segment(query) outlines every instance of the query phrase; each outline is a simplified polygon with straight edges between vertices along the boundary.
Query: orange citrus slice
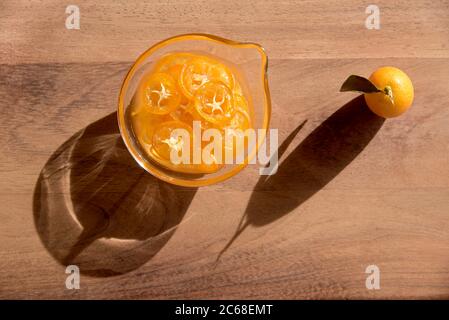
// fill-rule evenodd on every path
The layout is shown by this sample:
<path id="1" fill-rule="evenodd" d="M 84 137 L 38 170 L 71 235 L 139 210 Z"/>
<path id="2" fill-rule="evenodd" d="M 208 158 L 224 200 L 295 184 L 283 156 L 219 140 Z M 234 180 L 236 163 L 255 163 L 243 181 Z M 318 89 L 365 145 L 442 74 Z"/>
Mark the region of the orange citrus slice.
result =
<path id="1" fill-rule="evenodd" d="M 176 109 L 180 102 L 181 96 L 178 90 L 176 82 L 169 74 L 163 73 L 155 73 L 145 77 L 144 77 L 138 89 L 138 95 L 140 103 L 144 105 L 152 114 L 167 114 Z"/>
<path id="2" fill-rule="evenodd" d="M 223 126 L 227 124 L 232 118 L 235 112 L 234 107 L 234 100 L 232 92 L 225 84 L 218 82 L 208 82 L 201 86 L 196 92 L 194 100 L 194 106 L 201 118 L 216 125 Z"/>
<path id="3" fill-rule="evenodd" d="M 183 92 L 189 99 L 193 99 L 196 92 L 201 86 L 210 81 L 218 81 L 223 83 L 230 88 L 234 88 L 234 77 L 231 71 L 223 64 L 210 58 L 203 56 L 199 56 L 187 61 L 182 69 L 179 80 L 180 86 Z"/>
<path id="4" fill-rule="evenodd" d="M 170 160 L 172 150 L 177 151 L 179 156 L 188 144 L 189 152 L 192 145 L 191 141 L 193 136 L 192 128 L 185 123 L 177 120 L 162 122 L 155 130 L 153 134 L 152 143 L 153 149 L 156 156 L 165 160 Z M 174 137 L 173 134 L 175 129 L 182 129 L 186 131 L 188 135 L 189 141 L 185 141 L 182 136 Z"/>

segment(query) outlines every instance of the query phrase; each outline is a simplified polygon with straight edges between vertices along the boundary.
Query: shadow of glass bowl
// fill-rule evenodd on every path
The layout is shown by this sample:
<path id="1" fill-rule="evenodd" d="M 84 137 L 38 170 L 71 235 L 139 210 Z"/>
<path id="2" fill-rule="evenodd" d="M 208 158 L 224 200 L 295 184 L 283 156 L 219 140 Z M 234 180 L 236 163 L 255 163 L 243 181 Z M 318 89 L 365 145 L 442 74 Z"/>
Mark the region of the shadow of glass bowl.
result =
<path id="1" fill-rule="evenodd" d="M 126 273 L 139 267 L 152 258 L 165 244 L 170 238 L 183 218 L 195 194 L 197 189 L 172 185 L 164 182 L 147 173 L 138 166 L 127 150 L 118 130 L 116 112 L 111 114 L 93 123 L 74 135 L 56 150 L 42 170 L 35 187 L 33 207 L 35 226 L 44 245 L 53 257 L 63 265 L 77 265 L 82 273 L 95 276 L 108 276 Z"/>

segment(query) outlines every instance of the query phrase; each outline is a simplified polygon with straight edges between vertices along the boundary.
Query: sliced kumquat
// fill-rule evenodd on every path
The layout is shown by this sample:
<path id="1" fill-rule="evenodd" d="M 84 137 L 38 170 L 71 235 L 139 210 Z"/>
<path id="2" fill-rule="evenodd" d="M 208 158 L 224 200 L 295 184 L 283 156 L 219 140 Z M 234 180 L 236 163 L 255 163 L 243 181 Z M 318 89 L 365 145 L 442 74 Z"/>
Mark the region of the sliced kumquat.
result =
<path id="1" fill-rule="evenodd" d="M 245 152 L 245 148 L 248 143 L 248 138 L 245 134 L 245 131 L 251 127 L 251 122 L 247 112 L 242 108 L 240 107 L 236 109 L 235 113 L 228 126 L 224 127 L 224 150 L 225 154 L 231 155 L 235 160 L 238 154 L 239 155 Z"/>
<path id="2" fill-rule="evenodd" d="M 192 99 L 199 88 L 208 82 L 217 81 L 224 83 L 230 88 L 234 88 L 234 77 L 231 71 L 223 64 L 213 59 L 203 56 L 193 58 L 184 65 L 179 79 L 181 88 L 183 92 L 188 98 Z"/>
<path id="3" fill-rule="evenodd" d="M 181 87 L 180 86 L 179 80 L 183 66 L 179 64 L 175 64 L 177 65 L 174 65 L 167 70 L 167 73 L 170 74 L 175 81 L 177 86 L 178 92 L 180 93 L 181 97 L 180 103 L 181 105 L 185 105 L 189 104 L 189 100 L 183 92 Z"/>
<path id="4" fill-rule="evenodd" d="M 167 114 L 176 109 L 180 103 L 181 97 L 176 82 L 169 74 L 163 73 L 156 73 L 144 78 L 139 87 L 139 102 L 145 106 L 151 113 L 158 114 Z"/>
<path id="5" fill-rule="evenodd" d="M 243 93 L 240 83 L 237 81 L 234 82 L 234 87 L 233 91 L 235 95 L 238 95 L 243 96 Z"/>
<path id="6" fill-rule="evenodd" d="M 168 70 L 172 68 L 175 66 L 180 66 L 181 68 L 185 65 L 188 60 L 189 60 L 196 56 L 193 53 L 179 52 L 177 53 L 172 53 L 165 55 L 159 60 L 157 61 L 153 70 L 153 73 L 168 72 L 170 71 Z"/>
<path id="7" fill-rule="evenodd" d="M 139 117 L 139 122 L 135 122 L 135 131 L 140 133 L 141 138 L 144 143 L 151 146 L 153 143 L 153 136 L 155 131 L 160 124 L 171 120 L 171 117 L 168 115 L 158 115 L 152 114 L 147 111 L 144 111 L 136 116 Z"/>
<path id="8" fill-rule="evenodd" d="M 248 127 L 252 126 L 251 125 L 251 118 L 249 114 L 250 111 L 247 100 L 246 99 L 243 95 L 235 94 L 234 95 L 234 106 L 237 111 L 239 111 L 244 114 L 246 118 L 248 121 Z"/>
<path id="9" fill-rule="evenodd" d="M 234 116 L 231 120 L 228 127 L 225 128 L 235 129 L 239 129 L 244 131 L 249 128 L 251 127 L 250 122 L 250 120 L 248 116 L 244 110 L 236 110 Z"/>
<path id="10" fill-rule="evenodd" d="M 215 125 L 224 126 L 231 120 L 235 112 L 233 95 L 231 91 L 225 84 L 218 82 L 208 82 L 199 88 L 195 94 L 194 103 L 195 109 L 203 119 Z"/>
<path id="11" fill-rule="evenodd" d="M 177 109 L 173 111 L 169 114 L 172 119 L 175 120 L 180 121 L 191 126 L 194 120 L 195 119 L 193 115 L 190 111 L 189 106 L 180 105 Z"/>
<path id="12" fill-rule="evenodd" d="M 152 142 L 155 155 L 161 158 L 166 160 L 170 160 L 172 150 L 177 151 L 179 156 L 184 149 L 188 145 L 189 149 L 189 153 L 192 145 L 191 141 L 193 137 L 193 132 L 191 127 L 183 122 L 174 120 L 175 121 L 168 121 L 160 124 L 155 130 L 153 136 Z M 173 134 L 176 129 L 181 129 L 185 130 L 189 137 L 189 141 L 185 141 L 184 138 L 180 136 L 174 137 Z"/>

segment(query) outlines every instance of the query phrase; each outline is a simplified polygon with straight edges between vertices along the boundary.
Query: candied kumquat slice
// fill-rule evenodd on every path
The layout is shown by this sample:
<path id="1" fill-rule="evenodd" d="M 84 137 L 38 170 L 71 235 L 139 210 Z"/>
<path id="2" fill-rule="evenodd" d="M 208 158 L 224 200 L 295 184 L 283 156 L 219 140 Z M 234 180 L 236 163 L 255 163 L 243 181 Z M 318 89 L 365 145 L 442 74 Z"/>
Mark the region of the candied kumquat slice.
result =
<path id="1" fill-rule="evenodd" d="M 168 115 L 158 115 L 152 114 L 147 111 L 138 115 L 134 121 L 134 124 L 136 132 L 139 132 L 139 137 L 142 142 L 147 145 L 153 145 L 153 136 L 155 131 L 161 123 L 166 122 L 173 119 Z"/>
<path id="2" fill-rule="evenodd" d="M 193 98 L 197 90 L 206 83 L 212 81 L 218 81 L 224 83 L 230 88 L 234 88 L 234 77 L 231 71 L 223 64 L 217 61 L 207 57 L 202 57 L 200 56 L 187 61 L 184 65 L 181 72 L 179 80 L 180 86 L 183 92 L 189 99 Z"/>
<path id="3" fill-rule="evenodd" d="M 181 52 L 177 53 L 173 53 L 165 55 L 159 60 L 157 62 L 153 70 L 153 73 L 168 72 L 169 74 L 168 70 L 176 66 L 180 66 L 182 70 L 182 66 L 189 60 L 192 59 L 195 55 L 191 53 Z"/>
<path id="4" fill-rule="evenodd" d="M 180 88 L 180 84 L 179 80 L 180 76 L 183 66 L 179 64 L 175 64 L 177 65 L 174 65 L 167 70 L 167 73 L 172 76 L 173 79 L 175 80 L 178 91 L 181 96 L 180 104 L 185 105 L 189 104 L 189 100 L 183 92 L 181 86 Z"/>
<path id="5" fill-rule="evenodd" d="M 250 120 L 246 112 L 242 110 L 236 110 L 234 115 L 230 122 L 228 127 L 225 128 L 235 129 L 239 129 L 243 131 L 244 131 L 251 127 L 250 122 Z"/>
<path id="6" fill-rule="evenodd" d="M 233 91 L 235 95 L 241 95 L 239 96 L 243 95 L 243 93 L 240 83 L 237 81 L 234 82 L 234 87 Z"/>
<path id="7" fill-rule="evenodd" d="M 245 152 L 245 147 L 248 142 L 248 138 L 245 134 L 245 131 L 251 127 L 251 121 L 247 111 L 247 104 L 246 106 L 241 103 L 247 103 L 242 96 L 235 96 L 235 105 L 236 109 L 234 115 L 230 121 L 229 125 L 224 128 L 225 135 L 224 144 L 224 151 L 226 155 L 234 158 L 232 159 L 236 159 L 237 155 L 244 154 Z"/>
<path id="8" fill-rule="evenodd" d="M 163 73 L 154 73 L 144 78 L 139 87 L 139 93 L 140 103 L 144 105 L 152 114 L 167 114 L 177 108 L 181 100 L 181 96 L 178 90 L 177 84 L 173 78 L 169 74 Z"/>
<path id="9" fill-rule="evenodd" d="M 222 163 L 218 163 L 214 162 L 210 164 L 202 163 L 200 164 L 195 166 L 195 171 L 199 173 L 213 173 L 217 171 L 224 166 L 223 165 Z M 214 157 L 213 153 L 211 153 L 211 156 Z"/>
<path id="10" fill-rule="evenodd" d="M 190 149 L 192 145 L 191 141 L 193 137 L 192 128 L 188 125 L 180 121 L 174 120 L 161 123 L 155 130 L 153 135 L 152 142 L 153 149 L 156 156 L 165 160 L 170 160 L 171 151 L 174 150 L 180 154 L 184 149 L 184 145 L 188 143 Z M 190 140 L 185 142 L 182 136 L 175 137 L 171 134 L 177 129 L 183 129 L 187 131 Z"/>
<path id="11" fill-rule="evenodd" d="M 234 106 L 237 111 L 239 111 L 244 114 L 248 122 L 248 129 L 251 124 L 251 119 L 249 113 L 249 108 L 248 103 L 245 97 L 241 95 L 237 94 L 234 94 Z"/>
<path id="12" fill-rule="evenodd" d="M 169 114 L 173 121 L 174 120 L 180 121 L 190 126 L 193 126 L 193 122 L 195 119 L 189 109 L 191 107 L 184 105 L 180 105 L 180 106 Z"/>
<path id="13" fill-rule="evenodd" d="M 215 125 L 223 127 L 231 120 L 234 114 L 234 101 L 232 92 L 225 84 L 218 82 L 207 82 L 198 89 L 195 95 L 194 102 L 194 106 L 201 118 Z"/>

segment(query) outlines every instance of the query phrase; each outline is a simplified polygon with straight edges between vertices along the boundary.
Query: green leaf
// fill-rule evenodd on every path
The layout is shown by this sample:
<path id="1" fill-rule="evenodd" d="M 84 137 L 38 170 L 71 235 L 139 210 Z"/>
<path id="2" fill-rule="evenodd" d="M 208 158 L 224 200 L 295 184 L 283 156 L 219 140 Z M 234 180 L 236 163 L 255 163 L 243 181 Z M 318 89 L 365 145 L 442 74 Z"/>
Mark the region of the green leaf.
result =
<path id="1" fill-rule="evenodd" d="M 377 88 L 372 82 L 365 78 L 360 76 L 354 75 L 350 75 L 345 81 L 342 85 L 339 92 L 353 91 L 365 93 L 368 93 L 383 92 L 383 91 Z"/>

